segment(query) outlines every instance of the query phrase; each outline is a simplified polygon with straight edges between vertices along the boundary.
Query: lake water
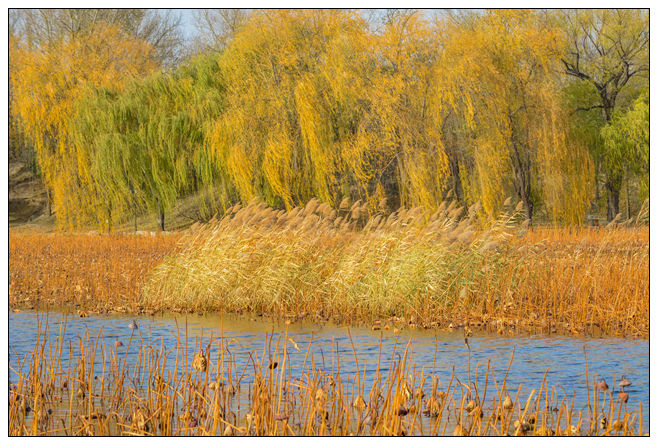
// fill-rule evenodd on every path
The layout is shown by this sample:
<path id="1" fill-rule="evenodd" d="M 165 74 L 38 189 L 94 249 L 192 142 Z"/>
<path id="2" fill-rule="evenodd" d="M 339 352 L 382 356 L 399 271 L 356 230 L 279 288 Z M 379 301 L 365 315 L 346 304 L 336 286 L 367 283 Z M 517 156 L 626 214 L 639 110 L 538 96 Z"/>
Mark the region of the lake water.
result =
<path id="1" fill-rule="evenodd" d="M 301 370 L 310 344 L 309 364 L 312 358 L 315 368 L 323 368 L 325 372 L 352 377 L 357 371 L 350 336 L 353 342 L 361 375 L 365 374 L 366 393 L 378 366 L 383 376 L 409 345 L 413 352 L 411 362 L 416 370 L 438 376 L 444 387 L 453 373 L 463 381 L 468 381 L 469 352 L 461 331 L 404 330 L 396 335 L 390 330 L 373 331 L 365 327 L 351 327 L 303 322 L 287 324 L 260 317 L 232 315 L 187 315 L 175 314 L 152 316 L 93 315 L 83 318 L 58 312 L 39 312 L 42 323 L 47 319 L 49 332 L 52 337 L 59 335 L 59 325 L 66 316 L 65 344 L 77 344 L 78 338 L 88 330 L 92 338 L 101 332 L 108 347 L 119 339 L 127 346 L 131 334 L 145 341 L 171 348 L 177 345 L 177 326 L 182 343 L 187 345 L 190 358 L 196 351 L 200 340 L 204 348 L 212 334 L 216 338 L 232 339 L 228 346 L 236 365 L 237 375 L 248 363 L 250 352 L 255 352 L 261 358 L 273 352 L 284 333 L 295 341 L 299 351 L 288 344 L 287 351 L 292 369 Z M 515 348 L 514 358 L 507 380 L 507 388 L 513 393 L 521 386 L 521 401 L 526 399 L 531 389 L 540 387 L 548 367 L 547 382 L 549 387 L 561 385 L 571 397 L 575 393 L 575 409 L 585 408 L 587 401 L 585 364 L 591 380 L 594 373 L 604 377 L 610 386 L 625 376 L 630 380 L 628 410 L 637 410 L 642 403 L 644 430 L 649 430 L 649 342 L 645 340 L 525 335 L 503 337 L 476 331 L 469 339 L 472 375 L 478 363 L 478 387 L 482 384 L 488 361 L 498 382 L 502 381 Z M 37 335 L 36 311 L 9 313 L 9 344 L 12 357 L 16 354 L 21 358 L 34 349 Z M 61 354 L 65 368 L 68 350 L 66 346 Z M 133 332 L 129 326 L 133 319 L 140 328 Z M 332 352 L 340 357 L 339 364 L 332 362 Z M 136 352 L 129 349 L 126 356 L 129 362 Z M 241 383 L 250 384 L 248 372 Z M 284 348 L 280 341 L 279 351 Z"/>

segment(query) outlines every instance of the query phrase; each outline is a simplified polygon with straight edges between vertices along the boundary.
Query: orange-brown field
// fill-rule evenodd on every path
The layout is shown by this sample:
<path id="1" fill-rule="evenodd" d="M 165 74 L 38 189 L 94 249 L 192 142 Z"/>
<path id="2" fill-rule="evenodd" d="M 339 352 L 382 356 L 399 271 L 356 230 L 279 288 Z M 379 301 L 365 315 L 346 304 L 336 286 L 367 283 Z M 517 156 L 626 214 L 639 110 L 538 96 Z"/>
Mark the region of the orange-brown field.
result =
<path id="1" fill-rule="evenodd" d="M 173 235 L 65 235 L 9 234 L 9 277 L 10 305 L 15 308 L 50 305 L 75 307 L 82 315 L 90 311 L 140 311 L 250 312 L 292 319 L 304 317 L 350 323 L 372 323 L 373 329 L 440 328 L 486 329 L 510 336 L 520 331 L 582 335 L 617 335 L 646 338 L 649 332 L 649 228 L 625 227 L 563 229 L 539 228 L 528 230 L 508 219 L 490 228 L 476 230 L 473 220 L 457 218 L 455 209 L 448 208 L 431 216 L 412 210 L 355 224 L 359 211 L 336 212 L 316 204 L 288 212 L 270 210 L 261 205 L 235 208 L 223 219 Z"/>
<path id="2" fill-rule="evenodd" d="M 67 306 L 78 309 L 83 316 L 86 311 L 143 311 L 141 292 L 142 283 L 149 271 L 163 259 L 175 246 L 178 235 L 156 236 L 144 235 L 52 234 L 9 234 L 9 304 L 15 308 L 27 308 L 39 306 Z"/>

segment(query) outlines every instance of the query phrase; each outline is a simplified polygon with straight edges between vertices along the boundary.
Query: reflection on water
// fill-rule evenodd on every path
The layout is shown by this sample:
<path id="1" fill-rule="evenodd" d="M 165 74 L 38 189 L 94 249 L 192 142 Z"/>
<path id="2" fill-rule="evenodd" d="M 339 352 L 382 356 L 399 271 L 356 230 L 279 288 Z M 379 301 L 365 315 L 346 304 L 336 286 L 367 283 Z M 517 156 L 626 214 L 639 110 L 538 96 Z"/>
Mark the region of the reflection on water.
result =
<path id="1" fill-rule="evenodd" d="M 229 339 L 228 348 L 235 362 L 235 375 L 240 376 L 244 367 L 251 366 L 250 357 L 255 352 L 260 359 L 283 349 L 282 335 L 286 332 L 293 341 L 287 344 L 287 355 L 292 369 L 300 373 L 304 365 L 324 369 L 326 373 L 352 378 L 356 372 L 355 355 L 367 391 L 377 368 L 385 374 L 393 360 L 399 359 L 408 346 L 416 370 L 435 375 L 443 382 L 449 380 L 454 368 L 456 377 L 466 381 L 468 377 L 469 354 L 461 332 L 406 330 L 398 334 L 388 331 L 373 331 L 363 328 L 349 328 L 328 324 L 321 326 L 314 323 L 297 322 L 288 325 L 267 319 L 230 315 L 219 316 L 175 315 L 130 318 L 114 315 L 82 317 L 68 316 L 64 344 L 75 344 L 88 328 L 92 337 L 101 332 L 108 346 L 119 340 L 127 347 L 131 336 L 140 336 L 145 342 L 171 349 L 177 345 L 177 329 L 182 343 L 187 344 L 189 361 L 200 343 L 205 347 L 211 337 Z M 593 374 L 604 376 L 609 384 L 619 381 L 623 375 L 630 379 L 628 410 L 637 410 L 642 403 L 644 425 L 649 425 L 649 342 L 644 340 L 577 338 L 557 336 L 527 336 L 505 337 L 477 333 L 469 339 L 472 377 L 478 373 L 478 386 L 482 385 L 488 361 L 498 382 L 502 381 L 515 348 L 514 358 L 507 380 L 508 389 L 515 392 L 521 386 L 521 398 L 527 397 L 531 388 L 539 388 L 548 368 L 547 381 L 549 386 L 561 386 L 571 395 L 576 394 L 575 409 L 585 408 L 587 401 L 585 362 L 591 379 Z M 36 346 L 36 312 L 25 311 L 9 315 L 9 350 L 22 358 Z M 64 313 L 49 313 L 47 318 L 50 335 L 57 336 Z M 123 347 L 129 362 L 136 352 Z M 64 368 L 69 350 L 65 346 L 62 355 Z M 241 384 L 249 384 L 250 373 L 246 372 Z M 215 357 L 218 342 L 214 342 L 210 358 Z M 134 318 L 140 329 L 133 331 L 130 325 Z M 41 321 L 46 322 L 46 313 L 41 313 Z M 173 354 L 170 358 L 172 368 L 176 358 Z"/>

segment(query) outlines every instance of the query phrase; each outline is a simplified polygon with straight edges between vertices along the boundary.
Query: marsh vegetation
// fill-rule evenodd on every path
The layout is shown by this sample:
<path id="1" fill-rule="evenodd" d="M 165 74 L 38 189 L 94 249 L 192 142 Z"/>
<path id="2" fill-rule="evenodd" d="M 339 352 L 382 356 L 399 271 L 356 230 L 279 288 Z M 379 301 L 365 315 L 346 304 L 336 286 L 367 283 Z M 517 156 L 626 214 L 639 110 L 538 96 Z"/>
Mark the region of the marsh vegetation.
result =
<path id="1" fill-rule="evenodd" d="M 587 359 L 587 350 L 569 351 L 562 359 L 585 358 L 584 366 L 567 367 L 563 372 L 583 374 L 568 379 L 572 384 L 555 383 L 557 375 L 549 368 L 541 370 L 524 361 L 523 354 L 534 354 L 531 344 L 517 352 L 510 344 L 506 345 L 508 362 L 482 359 L 485 350 L 460 339 L 451 347 L 453 358 L 463 357 L 456 368 L 438 344 L 448 338 L 429 340 L 425 347 L 409 338 L 398 335 L 365 338 L 363 333 L 352 334 L 349 329 L 336 339 L 335 333 L 302 335 L 299 328 L 282 324 L 268 333 L 253 333 L 246 337 L 233 326 L 226 332 L 220 319 L 213 318 L 214 329 L 190 330 L 187 322 L 180 324 L 165 320 L 165 332 L 143 319 L 129 327 L 126 317 L 112 320 L 100 316 L 92 328 L 53 313 L 50 327 L 42 316 L 26 331 L 31 339 L 10 350 L 9 425 L 11 435 L 438 435 L 633 435 L 646 433 L 646 412 L 638 397 L 645 399 L 644 379 L 632 380 L 630 401 L 627 383 L 607 368 L 608 386 Z M 520 383 L 535 374 L 532 386 Z"/>

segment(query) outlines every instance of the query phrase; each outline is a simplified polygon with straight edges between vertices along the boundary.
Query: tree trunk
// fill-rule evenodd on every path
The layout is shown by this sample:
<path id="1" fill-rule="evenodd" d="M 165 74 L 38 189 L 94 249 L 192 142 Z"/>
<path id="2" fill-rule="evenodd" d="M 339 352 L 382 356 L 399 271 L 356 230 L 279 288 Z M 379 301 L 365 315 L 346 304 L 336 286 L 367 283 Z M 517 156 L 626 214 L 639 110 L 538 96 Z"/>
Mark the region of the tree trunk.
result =
<path id="1" fill-rule="evenodd" d="M 630 191 L 629 182 L 630 182 L 627 178 L 626 185 L 626 193 L 627 215 L 627 219 L 631 220 L 630 219 L 631 217 L 630 198 Z"/>
<path id="2" fill-rule="evenodd" d="M 529 221 L 529 225 L 532 226 L 532 220 L 534 205 L 528 193 L 528 195 L 522 197 L 523 204 L 526 215 L 526 219 Z"/>
<path id="3" fill-rule="evenodd" d="M 134 217 L 134 231 L 137 232 L 137 210 L 135 196 L 135 192 L 133 187 L 131 183 L 130 187 L 130 191 L 132 196 L 132 200 Z"/>
<path id="4" fill-rule="evenodd" d="M 597 163 L 595 163 L 594 181 L 595 187 L 595 201 L 597 208 L 599 203 L 600 197 L 599 176 L 599 168 Z"/>
<path id="5" fill-rule="evenodd" d="M 607 180 L 605 184 L 607 192 L 607 217 L 608 221 L 612 221 L 619 212 L 619 204 L 620 186 L 613 181 Z"/>
<path id="6" fill-rule="evenodd" d="M 396 173 L 399 173 L 398 164 L 398 159 L 396 155 L 385 168 L 380 177 L 380 182 L 384 190 L 384 194 L 386 199 L 386 206 L 389 211 L 397 210 L 401 205 L 400 189 L 399 185 L 401 182 Z"/>
<path id="7" fill-rule="evenodd" d="M 46 208 L 48 217 L 52 216 L 51 200 L 49 188 L 46 188 L 46 192 L 47 204 Z"/>
<path id="8" fill-rule="evenodd" d="M 459 203 L 464 203 L 464 197 L 463 186 L 461 181 L 460 172 L 459 162 L 457 159 L 449 158 L 449 163 L 450 173 L 453 179 L 453 190 L 456 198 Z"/>
<path id="9" fill-rule="evenodd" d="M 165 212 L 163 206 L 161 202 L 159 202 L 158 205 L 158 222 L 159 230 L 164 231 L 165 229 Z"/>
<path id="10" fill-rule="evenodd" d="M 532 225 L 532 218 L 534 205 L 531 198 L 530 162 L 524 156 L 523 158 L 517 144 L 512 144 L 513 150 L 512 165 L 515 176 L 514 187 L 520 200 L 522 201 L 526 215 L 526 219 L 529 220 L 529 224 Z M 527 147 L 525 147 L 527 152 Z"/>
<path id="11" fill-rule="evenodd" d="M 107 233 L 110 234 L 111 232 L 112 222 L 112 215 L 111 206 L 108 205 L 107 214 L 106 225 L 107 223 Z"/>

